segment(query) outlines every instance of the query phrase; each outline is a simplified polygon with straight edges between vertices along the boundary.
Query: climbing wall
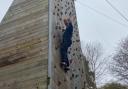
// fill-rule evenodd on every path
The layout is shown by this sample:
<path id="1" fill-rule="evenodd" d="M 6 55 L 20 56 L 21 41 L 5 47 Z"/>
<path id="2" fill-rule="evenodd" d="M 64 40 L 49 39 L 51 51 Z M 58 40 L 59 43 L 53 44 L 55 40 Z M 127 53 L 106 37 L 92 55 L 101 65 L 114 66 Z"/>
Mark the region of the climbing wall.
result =
<path id="1" fill-rule="evenodd" d="M 86 87 L 86 80 L 85 73 L 84 58 L 81 49 L 80 45 L 80 41 L 77 22 L 76 16 L 76 12 L 75 9 L 74 0 L 52 0 L 52 7 L 51 9 L 52 13 L 51 17 L 52 21 L 52 56 L 53 60 L 52 65 L 52 89 L 89 89 L 87 88 Z M 60 46 L 61 46 L 60 44 L 62 40 L 62 35 L 65 30 L 65 26 L 63 20 L 66 18 L 72 18 L 75 20 L 72 22 L 73 26 L 73 31 L 72 44 L 70 48 L 68 50 L 68 56 L 70 63 L 70 72 L 69 70 L 66 74 L 60 67 Z"/>
<path id="2" fill-rule="evenodd" d="M 48 59 L 48 0 L 14 0 L 14 1 L 4 18 L 0 25 L 0 89 L 47 89 L 47 83 Z"/>

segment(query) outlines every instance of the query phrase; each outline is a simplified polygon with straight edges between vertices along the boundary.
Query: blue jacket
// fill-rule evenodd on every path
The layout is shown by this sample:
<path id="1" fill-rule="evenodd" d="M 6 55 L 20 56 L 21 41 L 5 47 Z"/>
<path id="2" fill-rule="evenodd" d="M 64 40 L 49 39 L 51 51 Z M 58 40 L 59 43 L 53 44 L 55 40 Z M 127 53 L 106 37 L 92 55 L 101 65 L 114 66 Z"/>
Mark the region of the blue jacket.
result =
<path id="1" fill-rule="evenodd" d="M 73 27 L 71 21 L 67 26 L 65 31 L 63 35 L 63 44 L 66 46 L 70 46 L 72 44 L 72 40 L 70 39 L 72 39 Z"/>

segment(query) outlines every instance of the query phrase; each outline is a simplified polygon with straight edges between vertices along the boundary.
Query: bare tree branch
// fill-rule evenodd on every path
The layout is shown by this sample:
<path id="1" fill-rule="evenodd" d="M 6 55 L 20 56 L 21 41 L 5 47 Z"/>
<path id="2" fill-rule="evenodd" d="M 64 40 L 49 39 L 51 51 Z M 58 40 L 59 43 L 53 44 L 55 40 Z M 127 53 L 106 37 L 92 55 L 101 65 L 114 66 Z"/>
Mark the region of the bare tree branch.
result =
<path id="1" fill-rule="evenodd" d="M 115 54 L 114 53 L 112 60 L 113 58 L 113 63 L 111 67 L 111 70 L 114 75 L 118 77 L 119 80 L 124 82 L 128 84 L 128 37 L 126 38 L 120 42 L 120 43 Z"/>
<path id="2" fill-rule="evenodd" d="M 101 44 L 99 43 L 87 43 L 85 46 L 83 43 L 82 48 L 83 46 L 83 52 L 86 58 L 87 61 L 88 59 L 89 65 L 90 70 L 94 73 L 95 77 L 94 75 L 94 79 L 96 82 L 97 83 L 101 81 L 101 78 L 104 74 L 105 76 L 106 67 L 107 63 L 106 62 L 107 58 L 103 58 L 103 49 Z"/>

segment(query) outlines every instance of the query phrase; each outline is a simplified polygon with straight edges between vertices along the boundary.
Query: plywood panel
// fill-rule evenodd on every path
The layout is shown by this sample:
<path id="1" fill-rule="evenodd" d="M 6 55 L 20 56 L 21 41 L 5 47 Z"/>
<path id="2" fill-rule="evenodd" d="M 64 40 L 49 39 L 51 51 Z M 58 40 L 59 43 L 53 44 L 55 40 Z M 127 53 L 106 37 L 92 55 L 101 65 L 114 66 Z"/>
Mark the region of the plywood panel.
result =
<path id="1" fill-rule="evenodd" d="M 55 89 L 87 89 L 87 85 L 85 69 L 84 62 L 85 58 L 82 53 L 80 43 L 79 33 L 78 28 L 76 14 L 75 9 L 74 0 L 53 0 L 52 3 L 52 29 L 53 27 L 52 32 L 52 51 L 53 58 L 52 71 L 52 75 L 53 73 L 52 80 L 52 88 Z M 62 36 L 65 30 L 65 26 L 63 20 L 66 18 L 74 18 L 74 21 L 72 21 L 73 28 L 72 45 L 69 47 L 68 52 L 68 56 L 70 63 L 70 69 L 66 74 L 64 71 L 60 66 L 60 49 L 62 40 Z"/>
<path id="2" fill-rule="evenodd" d="M 47 89 L 47 85 L 48 57 L 48 0 L 14 0 L 14 1 L 7 13 L 2 21 L 0 25 L 0 89 Z"/>

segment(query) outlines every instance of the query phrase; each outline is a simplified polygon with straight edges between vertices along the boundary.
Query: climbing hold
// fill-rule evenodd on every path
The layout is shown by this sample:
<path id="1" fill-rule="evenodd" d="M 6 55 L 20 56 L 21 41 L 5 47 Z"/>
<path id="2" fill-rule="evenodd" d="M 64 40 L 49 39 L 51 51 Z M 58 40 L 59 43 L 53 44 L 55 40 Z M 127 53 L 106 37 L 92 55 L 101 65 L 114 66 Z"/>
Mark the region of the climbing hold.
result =
<path id="1" fill-rule="evenodd" d="M 62 85 L 61 84 L 60 80 L 59 82 L 58 80 L 58 86 Z"/>

